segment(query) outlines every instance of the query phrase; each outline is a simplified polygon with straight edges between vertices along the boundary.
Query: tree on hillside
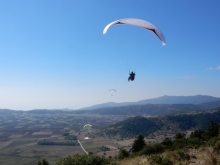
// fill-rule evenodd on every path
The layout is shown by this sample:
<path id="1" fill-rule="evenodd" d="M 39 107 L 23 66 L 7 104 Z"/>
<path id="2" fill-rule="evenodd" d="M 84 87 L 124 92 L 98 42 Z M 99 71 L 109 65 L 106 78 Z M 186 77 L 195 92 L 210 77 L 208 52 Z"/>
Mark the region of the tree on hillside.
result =
<path id="1" fill-rule="evenodd" d="M 167 148 L 171 148 L 171 147 L 173 143 L 171 139 L 170 138 L 166 138 L 160 143 Z"/>
<path id="2" fill-rule="evenodd" d="M 129 157 L 129 152 L 128 151 L 124 149 L 120 149 L 118 156 L 119 159 L 123 159 Z"/>
<path id="3" fill-rule="evenodd" d="M 139 135 L 135 141 L 134 139 L 134 143 L 132 145 L 132 152 L 139 152 L 143 147 L 144 149 L 144 147 L 146 144 L 144 140 L 144 137 L 141 135 Z"/>
<path id="4" fill-rule="evenodd" d="M 203 135 L 205 131 L 201 130 L 196 130 L 190 134 L 190 138 L 197 138 L 202 139 L 202 135 Z"/>
<path id="5" fill-rule="evenodd" d="M 214 137 L 218 136 L 219 132 L 219 127 L 217 123 L 216 123 L 212 120 L 211 119 L 210 124 L 207 130 L 208 130 L 208 131 L 210 137 Z"/>
<path id="6" fill-rule="evenodd" d="M 46 159 L 42 159 L 42 161 L 38 161 L 38 164 L 36 165 L 49 165 L 48 161 Z"/>
<path id="7" fill-rule="evenodd" d="M 177 139 L 181 139 L 185 138 L 185 134 L 183 133 L 177 133 L 174 138 Z"/>

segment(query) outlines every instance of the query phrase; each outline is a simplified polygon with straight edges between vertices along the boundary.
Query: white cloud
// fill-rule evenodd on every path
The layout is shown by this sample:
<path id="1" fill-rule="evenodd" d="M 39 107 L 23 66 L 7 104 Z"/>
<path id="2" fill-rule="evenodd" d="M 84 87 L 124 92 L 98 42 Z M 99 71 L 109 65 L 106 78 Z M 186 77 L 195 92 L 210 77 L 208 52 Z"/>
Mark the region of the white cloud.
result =
<path id="1" fill-rule="evenodd" d="M 213 68 L 211 67 L 207 68 L 205 69 L 207 70 L 213 70 Z"/>
<path id="2" fill-rule="evenodd" d="M 210 71 L 213 70 L 220 70 L 220 65 L 216 67 L 215 68 L 211 67 L 205 69 Z"/>

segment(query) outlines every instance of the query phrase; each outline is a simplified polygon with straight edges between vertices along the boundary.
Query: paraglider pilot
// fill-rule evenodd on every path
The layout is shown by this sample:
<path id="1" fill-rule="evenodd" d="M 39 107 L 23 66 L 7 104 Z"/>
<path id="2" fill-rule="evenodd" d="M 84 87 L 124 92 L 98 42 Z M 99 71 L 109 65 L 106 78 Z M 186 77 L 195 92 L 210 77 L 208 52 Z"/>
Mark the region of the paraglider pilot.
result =
<path id="1" fill-rule="evenodd" d="M 129 80 L 133 81 L 135 78 L 135 74 L 132 70 L 131 74 L 129 71 L 130 77 L 129 75 L 128 81 L 131 81 Z"/>

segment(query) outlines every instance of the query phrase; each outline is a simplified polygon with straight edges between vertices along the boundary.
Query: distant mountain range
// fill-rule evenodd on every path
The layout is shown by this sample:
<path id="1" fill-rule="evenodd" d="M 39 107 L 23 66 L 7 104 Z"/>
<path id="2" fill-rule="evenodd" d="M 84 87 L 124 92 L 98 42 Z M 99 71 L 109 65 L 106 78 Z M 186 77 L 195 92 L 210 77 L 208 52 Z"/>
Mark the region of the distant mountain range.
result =
<path id="1" fill-rule="evenodd" d="M 220 107 L 220 98 L 211 96 L 203 95 L 197 95 L 195 96 L 163 96 L 156 98 L 143 100 L 135 102 L 126 102 L 118 103 L 110 102 L 96 105 L 89 107 L 84 108 L 77 110 L 73 110 L 65 108 L 66 109 L 39 109 L 29 110 L 28 113 L 57 113 L 61 112 L 64 113 L 87 114 L 113 115 L 124 115 L 135 116 L 140 115 L 155 116 L 182 112 L 189 111 L 193 111 L 208 110 Z M 9 111 L 13 111 L 15 110 L 5 109 L 0 109 L 0 114 L 3 113 L 12 113 Z M 21 110 L 19 111 L 15 111 L 18 112 L 23 111 Z"/>
<path id="2" fill-rule="evenodd" d="M 165 95 L 157 98 L 143 100 L 135 102 L 127 102 L 119 103 L 109 102 L 101 104 L 94 105 L 89 107 L 86 107 L 79 110 L 91 110 L 100 108 L 111 107 L 116 107 L 132 105 L 137 105 L 154 104 L 192 104 L 196 105 L 201 104 L 205 104 L 209 103 L 212 104 L 216 102 L 217 104 L 219 103 L 215 101 L 220 101 L 220 98 L 211 96 L 204 95 L 186 96 L 169 96 Z"/>
<path id="3" fill-rule="evenodd" d="M 71 113 L 82 114 L 89 114 L 108 115 L 118 115 L 139 116 L 155 116 L 166 115 L 174 113 L 180 113 L 190 111 L 201 111 L 208 110 L 220 107 L 220 100 L 216 100 L 218 101 L 213 101 L 205 103 L 194 105 L 196 104 L 155 104 L 135 105 L 131 105 L 115 107 L 109 107 L 99 108 L 91 110 L 82 110 L 74 111 Z"/>

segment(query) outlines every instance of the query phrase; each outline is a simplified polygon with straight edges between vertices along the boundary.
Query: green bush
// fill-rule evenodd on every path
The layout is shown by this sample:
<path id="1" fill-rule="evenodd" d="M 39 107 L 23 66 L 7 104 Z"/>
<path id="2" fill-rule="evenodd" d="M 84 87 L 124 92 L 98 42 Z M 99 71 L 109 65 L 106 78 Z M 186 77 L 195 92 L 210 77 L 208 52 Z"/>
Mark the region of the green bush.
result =
<path id="1" fill-rule="evenodd" d="M 129 155 L 128 151 L 124 149 L 120 149 L 118 156 L 119 159 L 121 160 L 125 158 L 129 157 Z"/>
<path id="2" fill-rule="evenodd" d="M 163 158 L 162 156 L 158 155 L 153 155 L 148 158 L 149 162 L 157 165 L 173 165 L 173 162 L 167 158 Z"/>
<path id="3" fill-rule="evenodd" d="M 84 155 L 76 154 L 77 155 L 70 156 L 64 157 L 66 158 L 61 158 L 57 163 L 56 161 L 56 165 L 108 165 L 113 164 L 112 159 L 107 158 L 92 154 L 88 155 Z"/>
<path id="4" fill-rule="evenodd" d="M 138 152 L 142 149 L 143 149 L 146 144 L 144 140 L 144 137 L 141 135 L 140 134 L 134 142 L 132 146 L 132 152 Z"/>
<path id="5" fill-rule="evenodd" d="M 38 161 L 38 164 L 36 165 L 49 165 L 48 161 L 46 159 L 42 159 L 42 161 Z"/>
<path id="6" fill-rule="evenodd" d="M 158 143 L 151 145 L 147 145 L 140 151 L 140 155 L 148 155 L 162 153 L 164 151 L 164 147 L 159 143 Z"/>

